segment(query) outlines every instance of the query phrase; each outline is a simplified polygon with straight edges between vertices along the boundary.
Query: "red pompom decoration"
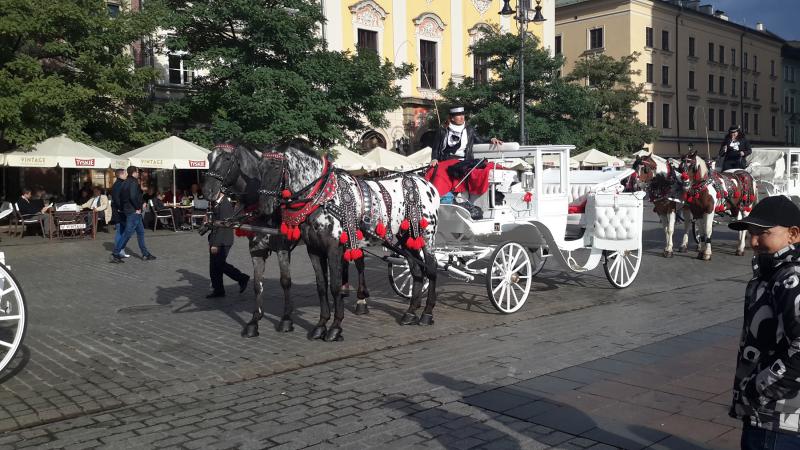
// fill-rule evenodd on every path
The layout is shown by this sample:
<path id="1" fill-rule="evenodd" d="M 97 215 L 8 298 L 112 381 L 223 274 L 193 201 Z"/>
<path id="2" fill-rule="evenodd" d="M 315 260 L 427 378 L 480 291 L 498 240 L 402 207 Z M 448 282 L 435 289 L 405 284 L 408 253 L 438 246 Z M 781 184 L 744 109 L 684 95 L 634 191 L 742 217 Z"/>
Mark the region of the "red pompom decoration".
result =
<path id="1" fill-rule="evenodd" d="M 403 219 L 400 226 L 401 230 L 406 231 L 410 228 L 410 223 L 408 219 Z"/>
<path id="2" fill-rule="evenodd" d="M 281 195 L 283 199 L 288 199 L 292 197 L 292 193 L 288 189 L 284 189 L 283 191 L 282 189 Z"/>
<path id="3" fill-rule="evenodd" d="M 523 201 L 527 203 L 529 203 L 532 201 L 532 197 L 533 197 L 531 192 L 526 192 L 523 197 Z"/>
<path id="4" fill-rule="evenodd" d="M 419 224 L 420 227 L 424 229 L 428 227 L 429 223 L 426 218 L 423 217 L 420 221 Z"/>
<path id="5" fill-rule="evenodd" d="M 361 259 L 363 256 L 363 250 L 359 248 L 355 249 L 353 249 L 351 253 L 351 256 L 353 260 Z"/>
<path id="6" fill-rule="evenodd" d="M 423 237 L 422 236 L 418 236 L 417 238 L 418 250 L 421 249 L 425 246 L 425 242 Z"/>
<path id="7" fill-rule="evenodd" d="M 280 226 L 280 233 L 287 236 L 289 229 L 286 223 L 284 222 L 282 222 Z"/>
<path id="8" fill-rule="evenodd" d="M 363 240 L 364 238 L 363 232 L 361 230 L 357 230 L 356 233 L 356 239 L 359 240 Z"/>
<path id="9" fill-rule="evenodd" d="M 681 174 L 681 178 L 684 182 L 685 181 L 689 180 L 689 175 L 685 172 Z"/>
<path id="10" fill-rule="evenodd" d="M 295 227 L 293 230 L 292 235 L 292 240 L 299 240 L 301 233 L 299 227 Z"/>
<path id="11" fill-rule="evenodd" d="M 719 199 L 723 198 L 722 197 L 722 193 L 721 192 L 717 192 L 716 194 L 716 198 Z"/>
<path id="12" fill-rule="evenodd" d="M 385 225 L 381 222 L 379 222 L 376 227 L 375 231 L 378 236 L 382 238 L 384 238 L 386 234 L 387 231 Z"/>
<path id="13" fill-rule="evenodd" d="M 740 197 L 741 195 L 739 191 L 734 191 L 734 195 L 733 195 L 735 199 L 741 198 Z"/>
<path id="14" fill-rule="evenodd" d="M 349 262 L 353 260 L 352 253 L 353 252 L 351 249 L 347 249 L 344 253 L 344 260 Z"/>
<path id="15" fill-rule="evenodd" d="M 415 241 L 414 238 L 410 237 L 408 237 L 406 241 L 406 247 L 413 250 L 415 245 Z"/>
<path id="16" fill-rule="evenodd" d="M 348 232 L 343 232 L 340 234 L 340 238 L 339 240 L 341 244 L 345 244 L 349 241 L 349 237 L 347 233 Z"/>

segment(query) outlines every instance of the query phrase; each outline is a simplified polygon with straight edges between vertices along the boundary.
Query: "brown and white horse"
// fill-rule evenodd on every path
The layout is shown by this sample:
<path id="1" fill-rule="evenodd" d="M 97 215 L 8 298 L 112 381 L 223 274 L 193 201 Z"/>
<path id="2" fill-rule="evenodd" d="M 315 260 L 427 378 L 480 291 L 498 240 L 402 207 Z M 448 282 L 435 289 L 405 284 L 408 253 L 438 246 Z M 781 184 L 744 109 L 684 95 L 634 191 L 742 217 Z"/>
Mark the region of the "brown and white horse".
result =
<path id="1" fill-rule="evenodd" d="M 673 235 L 676 216 L 679 209 L 686 209 L 682 197 L 681 183 L 669 161 L 653 154 L 637 158 L 632 167 L 635 171 L 636 189 L 646 191 L 650 200 L 654 205 L 653 211 L 658 215 L 665 235 L 665 247 L 663 251 L 663 256 L 669 258 L 673 256 Z M 680 252 L 686 252 L 688 247 L 688 240 L 690 224 L 685 229 L 680 248 Z"/>
<path id="2" fill-rule="evenodd" d="M 757 200 L 755 181 L 751 175 L 744 170 L 729 170 L 725 172 L 709 171 L 705 161 L 694 153 L 683 158 L 681 165 L 681 178 L 683 186 L 683 197 L 691 216 L 702 219 L 698 221 L 700 238 L 698 258 L 706 261 L 711 259 L 711 238 L 715 213 L 726 213 L 737 220 L 747 216 Z M 739 232 L 737 255 L 744 255 L 746 232 Z M 692 217 L 685 217 L 688 225 Z"/>

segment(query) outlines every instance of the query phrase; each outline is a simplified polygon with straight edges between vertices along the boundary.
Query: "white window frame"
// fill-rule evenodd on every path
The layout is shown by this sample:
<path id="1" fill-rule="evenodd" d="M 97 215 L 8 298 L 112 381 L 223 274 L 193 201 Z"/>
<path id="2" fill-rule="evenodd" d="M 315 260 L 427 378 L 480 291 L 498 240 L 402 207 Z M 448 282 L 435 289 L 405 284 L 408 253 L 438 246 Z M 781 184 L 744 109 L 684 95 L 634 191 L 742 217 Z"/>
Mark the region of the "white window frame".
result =
<path id="1" fill-rule="evenodd" d="M 589 28 L 588 27 L 586 34 L 586 47 L 588 51 L 600 51 L 605 50 L 606 37 L 605 36 L 605 25 Z M 601 30 L 602 36 L 602 46 L 595 48 L 591 48 L 591 32 L 598 29 Z M 563 41 L 562 44 L 563 47 Z"/>
<path id="2" fill-rule="evenodd" d="M 353 28 L 353 44 L 357 51 L 358 37 L 358 29 L 377 32 L 377 52 L 380 57 L 383 57 L 383 51 L 385 20 L 388 14 L 388 12 L 373 0 L 362 0 L 352 5 L 348 8 L 351 13 L 351 20 Z"/>

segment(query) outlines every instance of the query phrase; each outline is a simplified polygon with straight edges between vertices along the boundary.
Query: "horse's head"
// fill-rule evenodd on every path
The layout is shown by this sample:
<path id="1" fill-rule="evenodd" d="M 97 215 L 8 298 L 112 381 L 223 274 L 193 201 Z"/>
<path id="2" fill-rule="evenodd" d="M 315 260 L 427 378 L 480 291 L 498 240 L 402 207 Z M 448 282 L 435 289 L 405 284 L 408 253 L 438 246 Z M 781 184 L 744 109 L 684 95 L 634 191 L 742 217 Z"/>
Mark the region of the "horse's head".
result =
<path id="1" fill-rule="evenodd" d="M 632 166 L 637 175 L 637 179 L 639 187 L 642 188 L 651 182 L 657 173 L 658 169 L 658 166 L 655 160 L 648 155 L 641 157 L 637 157 Z"/>
<path id="2" fill-rule="evenodd" d="M 262 159 L 259 165 L 260 179 L 260 186 L 258 200 L 259 213 L 269 215 L 275 212 L 280 205 L 279 199 L 283 197 L 283 191 L 287 189 L 287 183 L 290 173 L 288 169 L 286 156 L 284 152 L 280 151 L 266 151 L 262 153 Z"/>
<path id="3" fill-rule="evenodd" d="M 206 198 L 215 203 L 221 192 L 224 193 L 235 184 L 240 175 L 240 165 L 235 153 L 237 150 L 233 145 L 227 144 L 221 144 L 216 146 L 212 152 L 208 155 L 209 165 L 209 169 L 206 173 L 203 185 L 203 193 Z"/>
<path id="4" fill-rule="evenodd" d="M 708 179 L 708 169 L 704 160 L 695 153 L 693 152 L 683 157 L 680 165 L 681 179 L 684 188 L 689 188 L 692 184 Z"/>
<path id="5" fill-rule="evenodd" d="M 259 201 L 259 209 L 264 214 L 271 214 L 279 207 L 281 199 L 300 197 L 305 198 L 314 194 L 314 188 L 323 177 L 326 165 L 312 147 L 303 141 L 295 140 L 264 152 L 259 167 L 260 178 Z"/>

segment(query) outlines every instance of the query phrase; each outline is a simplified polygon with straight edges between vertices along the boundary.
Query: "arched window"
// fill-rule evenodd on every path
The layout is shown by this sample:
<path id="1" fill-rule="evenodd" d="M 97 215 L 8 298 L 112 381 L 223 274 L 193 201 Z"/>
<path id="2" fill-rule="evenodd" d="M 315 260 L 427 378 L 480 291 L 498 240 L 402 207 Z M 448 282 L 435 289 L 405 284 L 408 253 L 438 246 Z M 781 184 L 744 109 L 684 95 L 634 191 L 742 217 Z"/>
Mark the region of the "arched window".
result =
<path id="1" fill-rule="evenodd" d="M 370 130 L 362 136 L 361 141 L 361 147 L 363 152 L 367 152 L 377 147 L 388 148 L 386 138 L 380 133 L 374 130 Z"/>

